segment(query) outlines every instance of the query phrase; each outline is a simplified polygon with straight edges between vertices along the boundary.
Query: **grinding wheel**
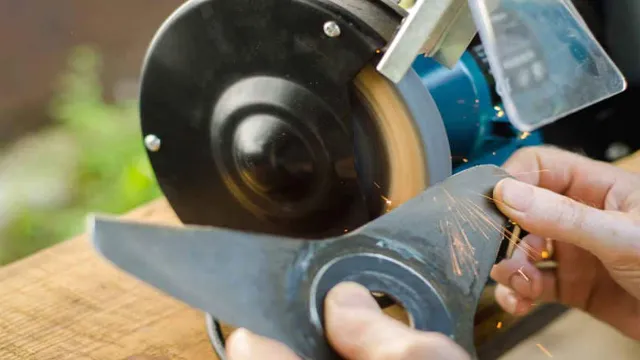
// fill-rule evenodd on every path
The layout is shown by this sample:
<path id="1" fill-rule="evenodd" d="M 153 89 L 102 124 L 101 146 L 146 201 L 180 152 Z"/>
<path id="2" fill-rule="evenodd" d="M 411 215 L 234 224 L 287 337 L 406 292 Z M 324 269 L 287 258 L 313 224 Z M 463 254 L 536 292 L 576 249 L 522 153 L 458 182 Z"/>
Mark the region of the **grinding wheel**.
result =
<path id="1" fill-rule="evenodd" d="M 412 71 L 408 73 L 398 88 L 371 67 L 365 67 L 355 79 L 354 84 L 362 105 L 366 107 L 370 116 L 370 120 L 376 127 L 382 143 L 382 148 L 389 162 L 389 183 L 385 201 L 386 203 L 385 211 L 389 211 L 417 195 L 430 185 L 443 180 L 451 174 L 450 152 L 445 129 L 435 104 L 424 88 L 416 87 L 417 75 Z M 406 88 L 413 88 L 404 94 L 400 91 Z M 415 116 L 411 111 L 419 111 Z"/>

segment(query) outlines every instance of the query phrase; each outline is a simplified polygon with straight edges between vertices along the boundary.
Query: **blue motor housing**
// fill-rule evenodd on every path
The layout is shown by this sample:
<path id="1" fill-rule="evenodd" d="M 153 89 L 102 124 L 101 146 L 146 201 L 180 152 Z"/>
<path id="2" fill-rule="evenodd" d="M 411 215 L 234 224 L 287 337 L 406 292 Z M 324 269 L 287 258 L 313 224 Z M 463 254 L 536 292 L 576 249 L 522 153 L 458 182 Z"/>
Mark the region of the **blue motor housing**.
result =
<path id="1" fill-rule="evenodd" d="M 454 172 L 458 172 L 475 165 L 484 164 L 502 165 L 512 153 L 521 147 L 541 144 L 543 140 L 541 132 L 521 133 L 512 126 L 504 111 L 499 96 L 496 95 L 494 82 L 481 45 L 477 45 L 469 49 L 453 69 L 446 68 L 431 58 L 420 56 L 415 60 L 413 67 L 434 99 L 442 116 L 450 143 Z"/>

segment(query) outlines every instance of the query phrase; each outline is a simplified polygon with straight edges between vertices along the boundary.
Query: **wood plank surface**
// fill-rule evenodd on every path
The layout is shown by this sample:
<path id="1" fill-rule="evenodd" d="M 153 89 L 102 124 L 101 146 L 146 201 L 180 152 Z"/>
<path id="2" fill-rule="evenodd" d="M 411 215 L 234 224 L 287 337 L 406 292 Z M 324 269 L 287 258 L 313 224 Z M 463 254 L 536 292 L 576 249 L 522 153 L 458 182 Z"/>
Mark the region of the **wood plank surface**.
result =
<path id="1" fill-rule="evenodd" d="M 216 359 L 205 333 L 204 320 L 202 314 L 130 277 L 114 267 L 95 253 L 85 235 L 83 235 L 0 269 L 0 360 L 39 359 L 46 360 L 69 359 L 128 359 L 133 360 Z M 132 213 L 127 217 L 143 221 L 166 224 L 180 224 L 165 200 L 158 200 Z"/>
<path id="2" fill-rule="evenodd" d="M 622 335 L 616 330 L 602 323 L 581 311 L 571 310 L 553 322 L 543 330 L 522 342 L 503 356 L 500 360 L 547 360 L 551 359 L 576 360 L 640 360 L 640 342 L 631 340 Z"/>
<path id="3" fill-rule="evenodd" d="M 143 360 L 216 360 L 207 337 L 202 314 L 132 278 L 118 270 L 95 253 L 84 234 L 0 269 L 0 360 L 42 359 Z M 577 359 L 592 360 L 607 358 L 621 360 L 640 359 L 640 345 L 624 338 L 615 331 L 580 313 L 571 311 L 545 330 L 526 341 L 505 356 L 504 360 L 527 359 L 546 359 L 550 357 L 537 345 L 543 345 L 556 359 Z M 179 222 L 165 200 L 161 199 L 128 214 L 128 218 L 155 223 L 179 225 Z M 640 152 L 620 163 L 623 167 L 640 172 Z"/>

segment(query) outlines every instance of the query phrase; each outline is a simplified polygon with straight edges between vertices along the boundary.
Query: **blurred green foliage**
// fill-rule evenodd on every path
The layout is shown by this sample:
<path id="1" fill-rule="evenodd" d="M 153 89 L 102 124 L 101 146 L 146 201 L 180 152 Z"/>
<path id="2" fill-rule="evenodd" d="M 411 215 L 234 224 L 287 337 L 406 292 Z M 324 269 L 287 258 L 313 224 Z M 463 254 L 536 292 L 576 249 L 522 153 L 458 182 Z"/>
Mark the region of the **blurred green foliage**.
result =
<path id="1" fill-rule="evenodd" d="M 160 195 L 141 141 L 136 100 L 109 105 L 103 100 L 102 89 L 99 76 L 101 63 L 99 53 L 90 48 L 80 47 L 73 52 L 70 58 L 68 72 L 63 75 L 59 94 L 52 102 L 51 115 L 55 122 L 53 126 L 60 128 L 70 136 L 78 150 L 78 159 L 73 173 L 72 195 L 63 207 L 53 209 L 21 208 L 19 215 L 0 235 L 0 264 L 5 264 L 68 238 L 83 231 L 87 214 L 91 212 L 122 213 L 151 200 Z"/>

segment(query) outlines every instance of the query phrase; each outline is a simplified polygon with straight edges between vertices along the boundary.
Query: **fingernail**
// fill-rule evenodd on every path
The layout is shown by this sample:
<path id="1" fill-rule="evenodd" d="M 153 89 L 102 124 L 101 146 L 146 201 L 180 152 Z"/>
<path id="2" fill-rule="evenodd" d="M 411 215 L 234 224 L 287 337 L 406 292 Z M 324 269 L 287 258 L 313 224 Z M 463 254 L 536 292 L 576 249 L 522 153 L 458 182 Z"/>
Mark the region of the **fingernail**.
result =
<path id="1" fill-rule="evenodd" d="M 354 308 L 375 310 L 380 312 L 380 309 L 377 303 L 367 289 L 359 284 L 347 282 L 348 283 L 342 283 L 333 288 L 329 293 L 327 299 L 329 301 L 337 308 L 346 309 L 354 309 Z"/>
<path id="2" fill-rule="evenodd" d="M 531 206 L 534 198 L 534 188 L 530 185 L 511 178 L 507 178 L 500 182 L 497 187 L 498 199 L 508 206 L 517 211 L 524 212 Z"/>
<path id="3" fill-rule="evenodd" d="M 233 354 L 233 358 L 250 358 L 251 352 L 250 344 L 252 336 L 252 333 L 248 330 L 243 328 L 239 328 L 232 333 L 227 340 L 227 351 Z"/>

